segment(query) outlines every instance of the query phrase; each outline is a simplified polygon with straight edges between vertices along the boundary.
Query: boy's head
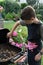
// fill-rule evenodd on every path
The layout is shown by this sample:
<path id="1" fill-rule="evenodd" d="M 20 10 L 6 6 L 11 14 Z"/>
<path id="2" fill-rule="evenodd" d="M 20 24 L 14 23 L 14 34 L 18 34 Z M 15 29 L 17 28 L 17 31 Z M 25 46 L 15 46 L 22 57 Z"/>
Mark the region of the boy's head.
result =
<path id="1" fill-rule="evenodd" d="M 24 20 L 32 20 L 30 19 L 35 18 L 35 11 L 33 7 L 31 6 L 27 6 L 22 10 L 21 15 L 21 19 Z"/>

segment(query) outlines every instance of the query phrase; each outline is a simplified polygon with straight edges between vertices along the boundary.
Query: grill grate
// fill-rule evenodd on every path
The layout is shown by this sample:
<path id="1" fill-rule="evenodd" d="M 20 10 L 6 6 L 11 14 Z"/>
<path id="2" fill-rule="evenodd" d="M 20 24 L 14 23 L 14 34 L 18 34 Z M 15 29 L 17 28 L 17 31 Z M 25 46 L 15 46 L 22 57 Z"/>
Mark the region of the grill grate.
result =
<path id="1" fill-rule="evenodd" d="M 0 62 L 4 62 L 9 60 L 15 56 L 20 52 L 21 52 L 21 49 L 18 48 L 10 45 L 8 44 L 0 44 Z"/>

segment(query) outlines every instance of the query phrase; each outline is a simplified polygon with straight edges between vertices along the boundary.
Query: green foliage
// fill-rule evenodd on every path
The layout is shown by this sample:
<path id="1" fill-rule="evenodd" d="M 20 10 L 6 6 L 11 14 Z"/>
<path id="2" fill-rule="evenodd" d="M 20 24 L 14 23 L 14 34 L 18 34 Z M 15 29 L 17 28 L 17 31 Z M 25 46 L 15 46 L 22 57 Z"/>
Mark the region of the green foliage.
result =
<path id="1" fill-rule="evenodd" d="M 2 12 L 2 17 L 5 18 L 6 14 L 4 8 Z"/>
<path id="2" fill-rule="evenodd" d="M 9 1 L 5 1 L 5 11 L 6 13 L 11 12 L 15 12 L 16 13 L 20 11 L 20 7 L 18 3 L 13 2 L 13 3 Z"/>
<path id="3" fill-rule="evenodd" d="M 40 4 L 39 7 L 39 9 L 36 8 L 37 17 L 42 20 L 43 20 L 43 4 Z"/>
<path id="4" fill-rule="evenodd" d="M 11 30 L 15 23 L 15 22 L 11 20 L 9 21 L 5 21 L 4 24 L 4 28 L 6 28 L 10 30 Z"/>
<path id="5" fill-rule="evenodd" d="M 43 9 L 43 5 L 42 2 L 39 6 L 39 9 Z"/>
<path id="6" fill-rule="evenodd" d="M 18 32 L 18 36 L 12 37 L 14 41 L 15 42 L 19 43 L 23 43 L 23 42 L 20 37 L 20 34 Z"/>
<path id="7" fill-rule="evenodd" d="M 28 34 L 27 31 L 27 27 L 23 26 L 21 26 L 21 25 L 17 27 L 15 31 L 19 34 L 18 35 L 17 37 L 13 37 L 13 39 L 17 42 L 18 40 L 19 44 L 21 42 L 27 42 L 27 38 Z M 8 21 L 4 23 L 4 28 L 6 28 L 10 30 L 11 30 L 15 23 L 16 22 L 11 21 L 13 22 L 10 21 Z M 22 39 L 23 37 L 23 41 Z"/>
<path id="8" fill-rule="evenodd" d="M 39 10 L 39 14 L 43 15 L 43 4 L 40 4 L 39 7 L 38 12 Z"/>
<path id="9" fill-rule="evenodd" d="M 20 12 L 21 10 L 21 6 L 20 8 L 19 4 L 15 3 L 13 3 L 13 6 L 12 6 L 14 10 L 12 10 L 16 13 Z"/>
<path id="10" fill-rule="evenodd" d="M 25 26 L 21 26 L 21 24 L 16 30 L 19 34 L 22 39 L 23 37 L 23 42 L 27 42 L 27 35 L 28 37 L 27 28 Z"/>
<path id="11" fill-rule="evenodd" d="M 2 14 L 3 18 L 8 20 L 16 17 L 17 15 L 19 17 L 20 16 L 20 12 L 21 8 L 19 4 L 15 2 L 13 2 L 9 0 L 4 0 L 6 1 L 0 2 L 1 7 L 2 5 L 4 9 L 3 10 Z"/>
<path id="12" fill-rule="evenodd" d="M 36 0 L 26 0 L 29 5 L 34 5 L 36 2 Z"/>
<path id="13" fill-rule="evenodd" d="M 12 13 L 8 12 L 7 15 L 4 11 L 2 14 L 2 15 L 5 20 L 14 20 L 18 18 L 19 19 L 20 18 L 20 14 L 19 13 L 17 14 L 13 12 Z"/>
<path id="14" fill-rule="evenodd" d="M 21 9 L 22 9 L 27 6 L 27 3 L 21 3 Z"/>
<path id="15" fill-rule="evenodd" d="M 6 13 L 11 12 L 12 12 L 12 3 L 6 0 L 5 3 L 5 11 Z"/>
<path id="16" fill-rule="evenodd" d="M 37 14 L 38 19 L 42 20 L 42 15 L 41 14 Z"/>
<path id="17" fill-rule="evenodd" d="M 20 13 L 18 12 L 17 14 L 13 12 L 12 15 L 13 13 L 13 20 L 16 21 L 20 19 Z"/>
<path id="18" fill-rule="evenodd" d="M 26 34 L 22 31 L 17 33 L 19 34 L 18 35 L 13 37 L 12 37 L 14 41 L 14 42 L 21 43 L 25 42 L 23 43 L 27 42 L 27 38 Z M 22 34 L 20 33 L 23 32 Z M 22 36 L 25 35 L 24 37 Z"/>
<path id="19" fill-rule="evenodd" d="M 11 13 L 7 13 L 5 17 L 6 20 L 12 20 L 13 18 L 13 14 Z"/>
<path id="20" fill-rule="evenodd" d="M 39 6 L 36 5 L 34 6 L 38 19 L 43 20 L 43 4 L 39 4 Z"/>
<path id="21" fill-rule="evenodd" d="M 3 2 L 5 0 L 0 0 L 0 2 Z"/>
<path id="22" fill-rule="evenodd" d="M 5 1 L 6 0 L 2 1 L 1 0 L 0 5 L 4 7 L 5 5 Z"/>
<path id="23" fill-rule="evenodd" d="M 43 9 L 39 9 L 39 12 L 42 16 L 43 14 Z"/>

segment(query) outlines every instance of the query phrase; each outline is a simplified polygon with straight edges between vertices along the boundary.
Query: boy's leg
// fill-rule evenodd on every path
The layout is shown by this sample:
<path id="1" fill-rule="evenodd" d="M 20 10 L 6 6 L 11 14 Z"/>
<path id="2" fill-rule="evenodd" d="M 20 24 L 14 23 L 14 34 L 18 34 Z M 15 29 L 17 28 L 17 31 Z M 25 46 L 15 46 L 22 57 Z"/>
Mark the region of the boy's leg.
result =
<path id="1" fill-rule="evenodd" d="M 41 60 L 39 61 L 35 61 L 33 60 L 28 63 L 30 65 L 41 65 Z"/>
<path id="2" fill-rule="evenodd" d="M 34 58 L 35 56 L 33 52 L 29 51 L 28 52 L 28 64 L 31 65 L 41 65 L 41 60 L 39 61 L 35 61 Z"/>

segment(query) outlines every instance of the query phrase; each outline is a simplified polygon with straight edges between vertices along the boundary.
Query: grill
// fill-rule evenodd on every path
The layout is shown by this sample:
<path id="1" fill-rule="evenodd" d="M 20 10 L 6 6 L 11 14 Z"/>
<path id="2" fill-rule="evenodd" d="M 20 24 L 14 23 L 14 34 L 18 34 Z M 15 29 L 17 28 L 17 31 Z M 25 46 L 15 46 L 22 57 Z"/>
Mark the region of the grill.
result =
<path id="1" fill-rule="evenodd" d="M 4 62 L 8 61 L 12 58 L 18 55 L 18 53 L 22 52 L 20 51 L 22 50 L 17 47 L 13 46 L 12 46 L 8 44 L 0 44 L 0 62 Z"/>
<path id="2" fill-rule="evenodd" d="M 0 29 L 0 62 L 6 62 L 10 60 L 12 58 L 17 56 L 22 50 L 19 48 L 15 46 L 10 45 L 9 42 L 9 38 L 6 37 L 8 36 L 6 36 L 9 31 L 8 29 Z"/>
<path id="3" fill-rule="evenodd" d="M 15 46 L 10 45 L 9 42 L 9 38 L 6 37 L 8 36 L 6 36 L 9 31 L 8 29 L 0 29 L 0 64 L 4 65 L 5 63 L 10 62 L 12 62 L 14 59 L 14 61 L 18 58 L 23 54 L 21 49 Z M 10 60 L 11 60 L 12 61 L 10 61 Z M 7 65 L 8 64 L 6 64 L 6 65 Z"/>

